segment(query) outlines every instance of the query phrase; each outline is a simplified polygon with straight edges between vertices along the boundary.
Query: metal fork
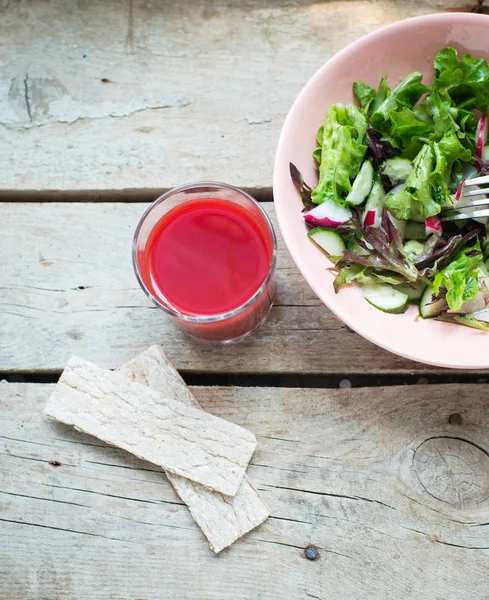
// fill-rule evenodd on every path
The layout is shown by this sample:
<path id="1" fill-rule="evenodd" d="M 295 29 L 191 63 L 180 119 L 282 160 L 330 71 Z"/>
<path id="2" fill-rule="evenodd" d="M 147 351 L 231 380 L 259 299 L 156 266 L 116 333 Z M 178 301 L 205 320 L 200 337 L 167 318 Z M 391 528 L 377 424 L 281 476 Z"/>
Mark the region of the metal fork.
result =
<path id="1" fill-rule="evenodd" d="M 468 219 L 476 219 L 489 217 L 489 208 L 478 210 L 472 210 L 476 207 L 483 206 L 489 206 L 489 187 L 479 187 L 489 183 L 489 176 L 483 176 L 463 181 L 457 193 L 458 198 L 454 206 L 442 211 L 440 218 L 441 221 L 454 221 Z"/>

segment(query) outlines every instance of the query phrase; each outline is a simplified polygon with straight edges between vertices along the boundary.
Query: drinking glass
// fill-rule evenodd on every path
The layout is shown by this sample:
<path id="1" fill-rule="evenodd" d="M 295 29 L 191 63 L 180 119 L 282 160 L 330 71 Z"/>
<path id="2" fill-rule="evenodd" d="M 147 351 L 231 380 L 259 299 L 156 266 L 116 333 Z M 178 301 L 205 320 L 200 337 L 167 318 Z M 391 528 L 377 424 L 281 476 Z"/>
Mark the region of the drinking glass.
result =
<path id="1" fill-rule="evenodd" d="M 227 184 L 215 182 L 197 182 L 175 188 L 159 197 L 144 213 L 137 227 L 133 242 L 133 265 L 138 282 L 148 297 L 176 323 L 186 332 L 195 338 L 206 341 L 218 343 L 226 343 L 237 342 L 248 336 L 263 323 L 271 309 L 274 297 L 277 247 L 276 238 L 270 219 L 258 202 L 242 190 Z M 227 312 L 209 315 L 186 314 L 176 309 L 152 283 L 145 265 L 147 244 L 153 229 L 157 224 L 169 211 L 186 202 L 203 199 L 222 200 L 236 204 L 243 208 L 259 230 L 265 242 L 270 259 L 267 276 L 258 289 L 236 308 Z"/>

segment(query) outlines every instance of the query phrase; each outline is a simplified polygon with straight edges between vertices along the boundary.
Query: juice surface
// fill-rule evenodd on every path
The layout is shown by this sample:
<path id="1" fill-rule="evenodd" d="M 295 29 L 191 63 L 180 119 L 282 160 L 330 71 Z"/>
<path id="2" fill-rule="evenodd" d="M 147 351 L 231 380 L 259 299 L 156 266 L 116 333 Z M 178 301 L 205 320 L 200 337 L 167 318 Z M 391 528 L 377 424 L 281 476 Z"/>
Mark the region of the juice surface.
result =
<path id="1" fill-rule="evenodd" d="M 225 200 L 205 198 L 193 200 L 172 209 L 156 224 L 150 235 L 146 248 L 144 265 L 156 295 L 171 307 L 187 315 L 211 315 L 231 311 L 247 301 L 260 287 L 267 277 L 271 260 L 271 255 L 260 227 L 248 212 L 238 205 Z"/>

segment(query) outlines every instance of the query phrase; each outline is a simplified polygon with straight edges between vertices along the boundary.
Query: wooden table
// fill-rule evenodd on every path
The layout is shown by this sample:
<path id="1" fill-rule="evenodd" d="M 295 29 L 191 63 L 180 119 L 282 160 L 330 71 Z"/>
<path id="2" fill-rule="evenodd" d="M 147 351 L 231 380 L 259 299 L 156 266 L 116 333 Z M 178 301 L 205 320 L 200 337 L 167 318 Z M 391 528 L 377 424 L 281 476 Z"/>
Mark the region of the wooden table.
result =
<path id="1" fill-rule="evenodd" d="M 74 3 L 53 0 L 10 2 L 0 2 L 0 307 L 0 482 L 0 600 L 146 600 L 405 599 L 456 600 L 489 598 L 489 412 L 487 372 L 454 372 L 410 362 L 381 350 L 346 329 L 309 290 L 280 241 L 277 300 L 268 321 L 251 339 L 230 348 L 204 348 L 179 332 L 141 293 L 131 269 L 130 249 L 133 230 L 148 201 L 175 184 L 202 179 L 223 180 L 252 191 L 274 220 L 271 185 L 272 162 L 279 131 L 291 102 L 310 75 L 334 53 L 363 34 L 404 17 L 444 10 L 471 10 L 475 0 L 351 0 L 322 2 L 273 0 L 241 0 L 162 2 L 91 0 Z M 155 342 L 161 344 L 205 409 L 253 430 L 260 444 L 248 472 L 273 512 L 267 522 L 217 557 L 158 468 L 63 426 L 43 422 L 42 409 L 68 357 L 73 353 L 113 369 Z M 307 560 L 304 550 L 316 545 L 319 558 Z"/>

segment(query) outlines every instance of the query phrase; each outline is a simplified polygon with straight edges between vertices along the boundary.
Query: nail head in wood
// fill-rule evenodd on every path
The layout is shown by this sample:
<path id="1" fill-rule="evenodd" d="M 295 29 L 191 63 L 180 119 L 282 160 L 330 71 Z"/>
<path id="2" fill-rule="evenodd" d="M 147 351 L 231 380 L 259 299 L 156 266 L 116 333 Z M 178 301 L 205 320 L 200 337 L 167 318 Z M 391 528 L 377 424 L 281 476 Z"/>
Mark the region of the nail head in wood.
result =
<path id="1" fill-rule="evenodd" d="M 313 545 L 309 545 L 305 550 L 304 554 L 305 558 L 311 561 L 316 561 L 319 557 L 319 552 L 317 548 Z"/>
<path id="2" fill-rule="evenodd" d="M 462 418 L 460 414 L 456 413 L 452 414 L 451 414 L 448 419 L 449 424 L 454 425 L 460 425 L 462 422 Z"/>

